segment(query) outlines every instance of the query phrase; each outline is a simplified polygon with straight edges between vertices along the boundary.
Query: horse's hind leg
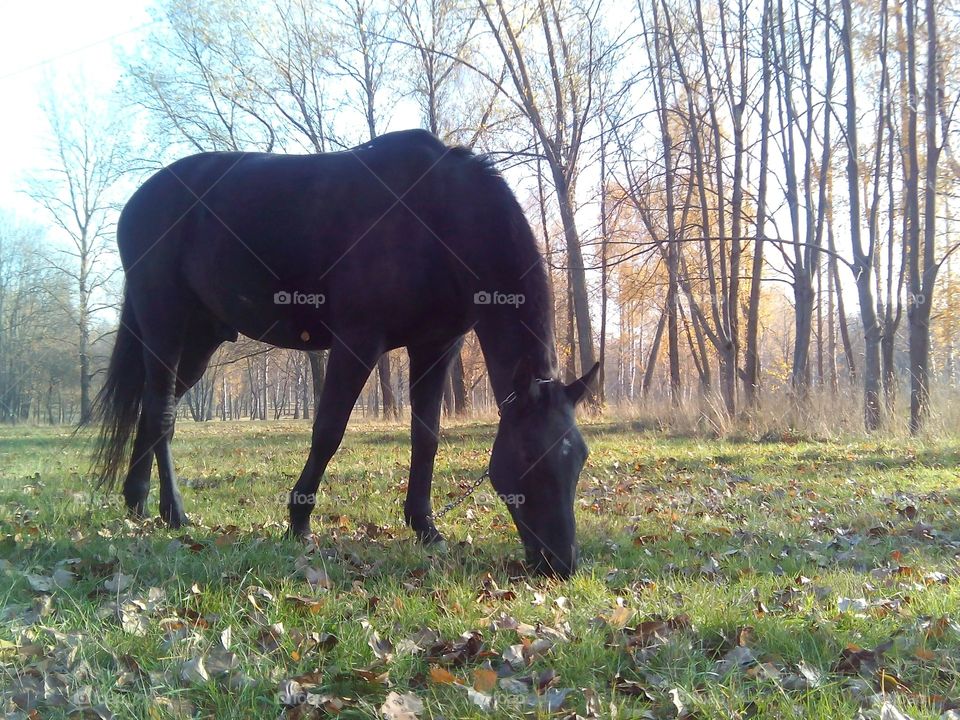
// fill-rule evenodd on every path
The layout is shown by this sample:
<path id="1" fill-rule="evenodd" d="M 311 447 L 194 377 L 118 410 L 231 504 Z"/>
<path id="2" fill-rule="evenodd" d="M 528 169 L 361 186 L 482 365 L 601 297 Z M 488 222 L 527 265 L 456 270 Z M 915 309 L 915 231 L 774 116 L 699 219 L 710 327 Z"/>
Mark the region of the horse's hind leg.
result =
<path id="1" fill-rule="evenodd" d="M 123 487 L 123 493 L 126 505 L 131 514 L 140 518 L 144 517 L 146 513 L 146 503 L 149 492 L 150 479 L 153 463 L 153 449 L 148 443 L 145 419 L 145 415 L 141 413 L 131 456 L 129 468 Z"/>
<path id="2" fill-rule="evenodd" d="M 157 317 L 152 325 L 142 323 L 142 336 L 145 377 L 140 426 L 135 445 L 139 445 L 146 452 L 152 450 L 157 462 L 160 482 L 160 516 L 173 528 L 179 527 L 187 522 L 177 485 L 170 446 L 176 409 L 175 395 L 176 379 L 176 369 L 180 361 L 183 347 L 185 327 L 177 325 L 177 319 L 186 315 L 171 308 L 166 318 Z M 142 464 L 147 467 L 145 486 L 149 484 L 149 467 L 145 459 Z M 134 483 L 142 481 L 143 476 L 135 476 Z"/>
<path id="3" fill-rule="evenodd" d="M 141 413 L 128 472 L 123 488 L 125 503 L 131 513 L 137 517 L 144 517 L 146 513 L 146 504 L 149 492 L 150 479 L 153 463 L 154 451 L 146 425 L 146 413 Z M 223 340 L 219 335 L 202 336 L 192 332 L 188 337 L 188 346 L 184 348 L 177 367 L 175 393 L 175 403 L 201 378 L 213 353 Z M 173 427 L 168 437 L 172 441 Z M 173 493 L 179 498 L 179 493 Z"/>
<path id="4" fill-rule="evenodd" d="M 316 493 L 322 476 L 331 458 L 341 443 L 346 426 L 356 401 L 373 367 L 381 354 L 380 347 L 369 343 L 346 343 L 337 341 L 331 349 L 322 393 L 315 414 L 311 446 L 307 462 L 295 486 L 289 495 L 290 534 L 294 536 L 307 536 L 310 532 L 310 517 L 316 501 Z"/>
<path id="5" fill-rule="evenodd" d="M 414 530 L 419 541 L 426 544 L 438 542 L 444 540 L 433 522 L 430 496 L 435 458 L 439 442 L 439 427 L 443 388 L 450 363 L 462 344 L 459 340 L 452 345 L 440 348 L 409 348 L 410 368 L 411 436 L 411 460 L 409 482 L 404 508 L 404 518 L 408 526 Z"/>

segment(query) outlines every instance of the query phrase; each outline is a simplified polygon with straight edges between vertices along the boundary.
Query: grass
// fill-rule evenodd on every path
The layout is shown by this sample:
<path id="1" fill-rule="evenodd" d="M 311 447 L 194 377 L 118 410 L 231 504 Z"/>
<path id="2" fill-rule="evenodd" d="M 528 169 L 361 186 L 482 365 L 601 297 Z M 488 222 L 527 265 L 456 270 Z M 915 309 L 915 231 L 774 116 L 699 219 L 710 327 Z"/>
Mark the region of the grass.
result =
<path id="1" fill-rule="evenodd" d="M 912 718 L 938 718 L 959 699 L 960 585 L 957 578 L 960 443 L 956 439 L 754 442 L 667 436 L 624 423 L 587 422 L 583 430 L 592 451 L 577 494 L 582 570 L 567 583 L 517 576 L 520 544 L 504 507 L 479 494 L 441 522 L 449 547 L 442 553 L 416 547 L 400 516 L 409 452 L 407 430 L 394 425 L 352 427 L 329 469 L 314 517 L 317 545 L 309 548 L 283 538 L 286 496 L 305 457 L 309 434 L 306 422 L 182 424 L 173 445 L 191 526 L 185 533 L 127 519 L 117 498 L 92 497 L 86 477 L 86 441 L 54 428 L 0 428 L 0 688 L 6 712 L 56 719 L 77 711 L 91 717 L 323 717 L 339 708 L 341 718 L 376 717 L 389 694 L 393 705 L 422 700 L 421 718 L 504 718 L 578 714 L 585 717 L 854 718 L 860 707 L 888 700 Z M 437 507 L 484 470 L 494 427 L 464 423 L 444 430 L 433 494 Z M 282 691 L 308 690 L 313 704 L 284 709 Z"/>

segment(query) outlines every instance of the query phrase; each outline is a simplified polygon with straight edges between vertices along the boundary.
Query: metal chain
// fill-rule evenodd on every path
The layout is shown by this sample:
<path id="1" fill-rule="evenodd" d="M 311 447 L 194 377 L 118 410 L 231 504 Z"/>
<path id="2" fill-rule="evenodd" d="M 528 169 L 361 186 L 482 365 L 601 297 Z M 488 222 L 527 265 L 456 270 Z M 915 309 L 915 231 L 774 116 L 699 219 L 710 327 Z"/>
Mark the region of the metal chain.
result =
<path id="1" fill-rule="evenodd" d="M 438 520 L 460 505 L 475 492 L 485 479 L 489 478 L 489 471 L 485 471 L 467 490 L 465 493 L 446 504 L 439 513 L 431 514 L 431 519 Z"/>
<path id="2" fill-rule="evenodd" d="M 477 478 L 464 494 L 447 503 L 438 513 L 434 513 L 429 516 L 431 520 L 438 520 L 465 502 L 489 476 L 489 469 Z M 506 405 L 513 402 L 517 396 L 516 392 L 511 392 L 498 406 L 498 413 Z M 537 384 L 542 384 L 554 382 L 554 379 L 544 378 L 536 378 Z"/>

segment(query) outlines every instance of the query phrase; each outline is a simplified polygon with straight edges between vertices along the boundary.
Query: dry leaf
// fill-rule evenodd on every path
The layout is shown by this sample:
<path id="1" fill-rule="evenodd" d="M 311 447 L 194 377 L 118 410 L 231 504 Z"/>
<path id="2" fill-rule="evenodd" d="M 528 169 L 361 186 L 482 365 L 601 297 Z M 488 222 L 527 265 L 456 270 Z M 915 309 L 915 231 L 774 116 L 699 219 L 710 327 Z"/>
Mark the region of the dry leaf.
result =
<path id="1" fill-rule="evenodd" d="M 293 707 L 299 705 L 305 701 L 306 695 L 300 683 L 292 679 L 285 679 L 280 683 L 279 690 L 279 699 L 282 704 L 288 707 Z"/>
<path id="2" fill-rule="evenodd" d="M 400 694 L 391 690 L 388 694 L 383 705 L 378 709 L 385 720 L 417 720 L 420 714 L 424 709 L 422 701 L 413 693 L 409 693 Z"/>
<path id="3" fill-rule="evenodd" d="M 371 648 L 375 656 L 380 660 L 384 662 L 388 662 L 392 661 L 394 649 L 392 643 L 388 640 L 380 638 L 379 634 L 371 629 L 368 644 Z"/>
<path id="4" fill-rule="evenodd" d="M 474 688 L 466 686 L 462 686 L 466 692 L 469 700 L 476 706 L 485 711 L 492 711 L 495 707 L 495 700 L 493 696 L 476 690 Z"/>
<path id="5" fill-rule="evenodd" d="M 324 568 L 315 568 L 307 565 L 303 570 L 304 576 L 308 584 L 315 590 L 321 589 L 328 590 L 332 588 L 333 584 Z"/>
<path id="6" fill-rule="evenodd" d="M 474 680 L 473 685 L 474 689 L 480 692 L 487 693 L 491 693 L 496 686 L 498 677 L 497 671 L 486 668 L 478 668 L 473 671 L 473 676 Z"/>
<path id="7" fill-rule="evenodd" d="M 180 676 L 183 681 L 189 684 L 197 684 L 209 681 L 209 675 L 204 665 L 202 657 L 198 656 L 184 662 L 181 667 Z"/>
<path id="8" fill-rule="evenodd" d="M 133 580 L 132 576 L 123 574 L 118 571 L 114 576 L 104 581 L 104 585 L 105 589 L 112 593 L 118 593 L 128 588 L 131 584 Z"/>
<path id="9" fill-rule="evenodd" d="M 53 578 L 52 577 L 28 573 L 24 576 L 33 591 L 47 593 L 52 591 L 54 586 Z"/>
<path id="10" fill-rule="evenodd" d="M 438 684 L 452 684 L 458 682 L 457 678 L 448 670 L 440 666 L 432 665 L 429 670 L 428 676 L 431 681 Z"/>

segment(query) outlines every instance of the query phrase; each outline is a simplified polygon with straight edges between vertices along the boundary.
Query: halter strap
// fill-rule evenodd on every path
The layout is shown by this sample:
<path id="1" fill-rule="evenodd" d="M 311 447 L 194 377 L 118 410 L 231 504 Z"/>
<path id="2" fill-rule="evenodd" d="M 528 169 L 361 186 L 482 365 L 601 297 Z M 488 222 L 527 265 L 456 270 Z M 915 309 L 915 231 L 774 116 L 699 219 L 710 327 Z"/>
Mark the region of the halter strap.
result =
<path id="1" fill-rule="evenodd" d="M 516 391 L 512 391 L 498 406 L 498 415 L 504 406 L 513 402 L 517 399 L 517 395 Z M 535 378 L 535 381 L 538 385 L 552 383 L 556 381 L 551 378 Z"/>

